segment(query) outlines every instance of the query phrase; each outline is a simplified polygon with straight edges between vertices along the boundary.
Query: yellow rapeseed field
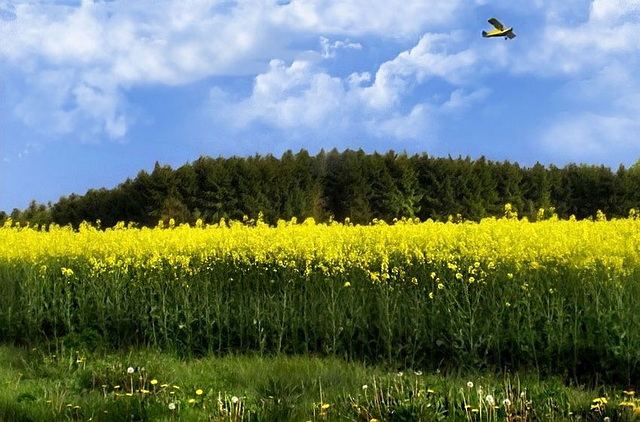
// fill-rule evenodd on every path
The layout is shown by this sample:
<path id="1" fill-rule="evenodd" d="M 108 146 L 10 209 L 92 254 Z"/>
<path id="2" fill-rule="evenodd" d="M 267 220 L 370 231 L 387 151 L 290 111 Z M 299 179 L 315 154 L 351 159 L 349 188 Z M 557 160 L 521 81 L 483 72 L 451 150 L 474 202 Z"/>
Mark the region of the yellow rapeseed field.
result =
<path id="1" fill-rule="evenodd" d="M 530 222 L 513 218 L 485 219 L 478 223 L 471 222 L 461 223 L 403 220 L 391 225 L 377 221 L 367 226 L 336 223 L 316 224 L 311 218 L 301 223 L 280 221 L 275 227 L 261 223 L 247 224 L 233 221 L 212 225 L 186 225 L 150 228 L 133 228 L 122 223 L 102 231 L 84 223 L 76 232 L 70 227 L 51 226 L 48 231 L 25 227 L 17 227 L 9 221 L 0 230 L 0 259 L 45 265 L 50 259 L 63 258 L 73 261 L 90 262 L 97 272 L 114 267 L 126 270 L 132 266 L 150 268 L 162 261 L 189 271 L 199 271 L 192 261 L 200 262 L 221 259 L 232 259 L 240 263 L 295 268 L 305 272 L 320 270 L 327 274 L 337 274 L 355 266 L 370 272 L 372 279 L 387 278 L 391 270 L 390 263 L 404 260 L 408 263 L 451 263 L 450 269 L 461 262 L 480 262 L 486 269 L 506 264 L 517 269 L 561 265 L 584 270 L 599 264 L 622 275 L 640 265 L 640 219 L 631 218 L 594 221 L 560 220 L 553 218 L 537 222 Z"/>

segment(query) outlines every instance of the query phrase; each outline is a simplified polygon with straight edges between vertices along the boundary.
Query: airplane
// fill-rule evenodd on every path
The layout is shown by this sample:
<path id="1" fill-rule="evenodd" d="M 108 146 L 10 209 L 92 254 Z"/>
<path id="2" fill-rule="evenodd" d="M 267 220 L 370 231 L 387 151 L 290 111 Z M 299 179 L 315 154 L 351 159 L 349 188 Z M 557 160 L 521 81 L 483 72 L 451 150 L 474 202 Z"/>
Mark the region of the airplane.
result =
<path id="1" fill-rule="evenodd" d="M 489 31 L 490 32 L 482 31 L 483 37 L 495 37 L 504 36 L 506 40 L 507 38 L 512 39 L 517 36 L 513 33 L 513 27 L 505 27 L 495 18 L 491 18 L 487 21 L 493 25 L 496 29 Z"/>

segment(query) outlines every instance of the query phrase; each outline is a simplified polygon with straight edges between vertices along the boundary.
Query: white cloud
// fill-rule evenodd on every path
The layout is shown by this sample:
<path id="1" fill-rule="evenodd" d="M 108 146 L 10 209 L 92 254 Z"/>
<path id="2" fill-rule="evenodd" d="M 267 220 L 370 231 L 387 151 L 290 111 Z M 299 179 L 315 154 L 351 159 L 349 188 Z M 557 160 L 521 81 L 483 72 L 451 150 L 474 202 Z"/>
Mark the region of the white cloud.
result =
<path id="1" fill-rule="evenodd" d="M 66 81 L 61 85 L 36 83 L 16 108 L 24 122 L 37 126 L 45 122 L 59 133 L 68 133 L 82 122 L 89 123 L 92 131 L 100 128 L 113 139 L 124 136 L 133 118 L 126 115 L 125 91 L 131 87 L 150 84 L 182 85 L 215 75 L 257 74 L 274 56 L 290 61 L 300 52 L 290 45 L 291 39 L 321 39 L 324 58 L 334 57 L 338 49 L 362 49 L 361 43 L 344 38 L 330 43 L 327 37 L 356 37 L 373 34 L 379 38 L 414 37 L 430 27 L 441 25 L 452 20 L 463 1 L 407 0 L 400 8 L 382 0 L 295 0 L 288 2 L 272 0 L 167 0 L 160 3 L 154 0 L 98 2 L 83 0 L 79 4 L 42 1 L 33 1 L 10 5 L 0 23 L 0 36 L 4 41 L 0 53 L 0 60 L 12 64 L 12 69 L 32 81 L 51 71 Z M 61 98 L 75 97 L 75 111 L 64 108 Z M 333 83 L 320 77 L 315 84 Z"/>
<path id="2" fill-rule="evenodd" d="M 640 146 L 637 141 L 637 135 L 640 131 L 640 122 L 633 118 L 617 116 L 609 116 L 597 114 L 590 112 L 583 112 L 572 114 L 563 114 L 541 135 L 541 140 L 547 150 L 552 152 L 556 155 L 576 160 L 583 160 L 598 161 L 603 154 L 614 154 L 616 159 L 623 161 L 629 157 L 623 157 L 623 152 L 628 151 L 636 154 L 640 152 Z"/>
<path id="3" fill-rule="evenodd" d="M 350 49 L 361 50 L 363 46 L 359 43 L 350 42 L 349 40 L 343 41 L 336 41 L 332 44 L 330 43 L 328 38 L 320 37 L 320 42 L 322 50 L 322 58 L 332 58 L 336 57 L 337 50 L 342 49 Z"/>
<path id="4" fill-rule="evenodd" d="M 375 81 L 370 87 L 366 87 L 362 92 L 363 99 L 369 107 L 376 109 L 384 109 L 396 105 L 412 84 L 424 82 L 430 78 L 437 77 L 456 85 L 463 83 L 465 76 L 472 68 L 476 61 L 476 56 L 474 52 L 468 49 L 455 52 L 448 52 L 450 46 L 460 38 L 455 34 L 428 34 L 424 35 L 415 47 L 410 50 L 400 53 L 396 58 L 381 65 L 376 73 Z"/>
<path id="5" fill-rule="evenodd" d="M 407 0 L 399 4 L 392 3 L 387 0 L 293 0 L 285 7 L 275 9 L 272 18 L 275 23 L 299 30 L 332 35 L 344 34 L 353 36 L 358 35 L 373 34 L 385 37 L 412 37 L 422 34 L 429 28 L 439 28 L 454 21 L 458 16 L 458 11 L 466 4 L 461 0 Z"/>
<path id="6" fill-rule="evenodd" d="M 284 60 L 272 60 L 268 70 L 256 77 L 251 95 L 240 102 L 226 106 L 219 101 L 221 89 L 216 87 L 212 92 L 215 115 L 222 115 L 225 121 L 233 121 L 237 132 L 251 127 L 252 123 L 257 122 L 289 132 L 313 132 L 315 136 L 358 135 L 398 139 L 434 139 L 437 113 L 454 111 L 482 98 L 486 94 L 484 89 L 474 89 L 469 93 L 458 88 L 466 83 L 468 71 L 475 66 L 475 55 L 468 50 L 460 49 L 459 36 L 444 34 L 426 34 L 418 42 L 416 46 L 399 54 L 394 58 L 380 65 L 373 78 L 369 72 L 355 72 L 346 77 L 332 76 L 322 68 L 322 58 L 326 58 L 325 49 L 320 53 L 307 52 L 287 65 Z M 415 88 L 427 84 L 432 79 L 439 79 L 451 86 L 451 98 L 443 105 L 427 101 L 411 99 Z M 323 47 L 330 44 L 325 40 Z"/>

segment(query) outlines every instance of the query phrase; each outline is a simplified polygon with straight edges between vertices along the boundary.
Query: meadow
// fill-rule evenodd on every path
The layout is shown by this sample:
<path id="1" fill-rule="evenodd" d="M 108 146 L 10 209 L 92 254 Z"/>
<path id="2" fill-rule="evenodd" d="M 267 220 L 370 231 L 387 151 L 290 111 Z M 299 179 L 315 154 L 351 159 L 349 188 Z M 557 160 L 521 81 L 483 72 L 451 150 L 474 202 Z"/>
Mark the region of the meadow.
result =
<path id="1" fill-rule="evenodd" d="M 0 342 L 24 350 L 37 349 L 42 357 L 22 360 L 39 368 L 54 355 L 66 355 L 67 369 L 77 366 L 86 351 L 104 351 L 113 360 L 134 350 L 150 350 L 189 360 L 249 356 L 259 359 L 313 359 L 343 363 L 354 368 L 377 368 L 380 383 L 394 393 L 370 395 L 368 406 L 414 402 L 440 381 L 421 382 L 414 374 L 531 373 L 539 380 L 556 380 L 576 386 L 589 386 L 581 405 L 587 411 L 577 414 L 603 419 L 604 400 L 617 401 L 613 417 L 627 406 L 630 419 L 636 406 L 630 394 L 640 378 L 640 317 L 636 306 L 640 291 L 640 221 L 632 210 L 628 218 L 607 220 L 603 214 L 589 220 L 560 220 L 541 212 L 536 222 L 519 219 L 507 204 L 504 217 L 472 222 L 439 222 L 405 219 L 388 224 L 378 220 L 364 226 L 333 222 L 318 225 L 313 221 L 281 221 L 275 226 L 251 220 L 177 226 L 171 223 L 152 229 L 121 224 L 103 230 L 86 223 L 78 228 L 51 226 L 46 230 L 7 223 L 0 229 Z M 487 406 L 486 391 L 453 383 L 437 409 L 452 417 L 458 408 L 461 420 L 516 420 L 504 402 L 514 390 L 498 375 Z M 295 389 L 313 392 L 315 404 L 307 407 L 306 419 L 331 417 L 313 375 Z M 119 378 L 91 384 L 106 397 L 118 398 L 114 385 L 127 385 L 128 373 L 120 366 Z M 349 414 L 352 420 L 393 419 L 394 413 L 381 411 Z M 424 399 L 418 403 L 425 411 L 401 420 L 428 420 L 437 403 Z M 132 395 L 152 391 L 149 377 L 137 373 L 129 381 L 144 380 L 144 385 L 131 385 Z M 350 386 L 338 389 L 347 410 L 350 396 L 359 407 L 366 398 L 357 396 Z M 578 410 L 550 404 L 547 395 L 543 402 L 561 420 Z M 481 400 L 472 405 L 459 399 L 459 388 Z M 373 381 L 363 376 L 353 377 L 358 388 Z M 398 373 L 413 374 L 410 382 L 396 379 Z M 611 386 L 609 398 L 601 398 L 603 385 Z M 217 397 L 223 390 L 206 392 Z M 529 388 L 542 388 L 542 381 Z"/>

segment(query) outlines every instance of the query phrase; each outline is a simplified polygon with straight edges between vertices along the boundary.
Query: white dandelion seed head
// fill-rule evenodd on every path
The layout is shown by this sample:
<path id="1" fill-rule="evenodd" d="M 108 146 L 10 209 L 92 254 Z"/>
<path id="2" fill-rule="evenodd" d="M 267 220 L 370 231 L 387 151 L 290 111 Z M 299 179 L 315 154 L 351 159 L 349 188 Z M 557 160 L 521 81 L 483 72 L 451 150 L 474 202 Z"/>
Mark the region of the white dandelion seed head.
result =
<path id="1" fill-rule="evenodd" d="M 472 381 L 468 381 L 467 383 L 467 387 L 469 388 L 473 388 L 474 384 Z"/>
<path id="2" fill-rule="evenodd" d="M 231 401 L 234 405 L 235 404 L 239 401 L 239 398 L 235 396 L 234 395 L 231 399 Z"/>

